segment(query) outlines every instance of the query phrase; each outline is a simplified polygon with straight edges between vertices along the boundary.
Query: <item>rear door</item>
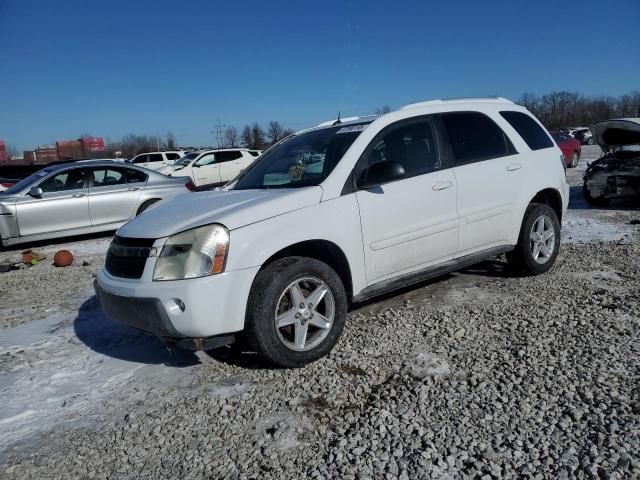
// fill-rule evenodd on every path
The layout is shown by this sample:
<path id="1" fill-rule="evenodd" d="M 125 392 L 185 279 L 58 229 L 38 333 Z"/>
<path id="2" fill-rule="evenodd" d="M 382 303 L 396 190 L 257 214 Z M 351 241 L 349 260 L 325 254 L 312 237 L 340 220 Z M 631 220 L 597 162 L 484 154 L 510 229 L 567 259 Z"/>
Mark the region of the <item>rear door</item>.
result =
<path id="1" fill-rule="evenodd" d="M 196 186 L 198 187 L 202 187 L 220 183 L 220 165 L 216 159 L 216 154 L 212 153 L 208 153 L 201 156 L 192 166 L 192 177 Z"/>
<path id="2" fill-rule="evenodd" d="M 457 181 L 457 201 L 460 220 L 460 233 L 456 257 L 460 257 L 493 247 L 509 244 L 513 235 L 513 229 L 516 222 L 517 190 L 522 183 L 526 174 L 526 170 L 510 140 L 501 128 L 489 116 L 479 112 L 452 112 L 439 115 L 450 149 L 450 153 L 455 166 L 453 170 Z"/>
<path id="3" fill-rule="evenodd" d="M 220 182 L 226 182 L 236 177 L 242 169 L 246 168 L 247 165 L 251 163 L 251 160 L 247 161 L 243 154 L 246 152 L 238 151 L 226 151 L 222 152 L 217 152 L 216 155 L 220 165 Z"/>
<path id="4" fill-rule="evenodd" d="M 16 202 L 18 225 L 21 236 L 26 236 L 57 232 L 87 227 L 91 226 L 89 213 L 86 183 L 86 168 L 74 168 L 53 174 L 34 186 L 39 187 L 43 190 L 43 194 L 38 198 L 25 194 Z"/>
<path id="5" fill-rule="evenodd" d="M 432 117 L 423 117 L 397 123 L 386 128 L 374 138 L 356 167 L 355 176 L 368 166 L 381 161 L 399 162 L 405 168 L 405 178 L 356 192 L 360 212 L 367 280 L 370 285 L 389 278 L 414 271 L 453 259 L 458 241 L 458 218 L 456 204 L 456 179 L 439 145 L 436 126 Z"/>
<path id="6" fill-rule="evenodd" d="M 137 170 L 110 166 L 108 167 L 94 167 L 90 169 L 89 180 L 89 206 L 91 221 L 93 226 L 125 222 L 134 216 L 139 203 L 142 188 L 147 180 L 147 175 Z M 136 175 L 137 181 L 128 184 L 127 176 Z M 133 173 L 128 173 L 129 169 Z"/>

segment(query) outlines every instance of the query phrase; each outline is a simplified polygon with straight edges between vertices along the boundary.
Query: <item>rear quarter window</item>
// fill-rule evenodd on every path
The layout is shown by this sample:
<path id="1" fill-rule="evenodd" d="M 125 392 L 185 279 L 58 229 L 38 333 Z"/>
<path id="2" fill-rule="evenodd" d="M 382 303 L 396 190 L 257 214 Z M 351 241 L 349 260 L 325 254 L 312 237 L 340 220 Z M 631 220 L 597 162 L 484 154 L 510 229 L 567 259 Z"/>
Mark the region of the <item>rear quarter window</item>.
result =
<path id="1" fill-rule="evenodd" d="M 513 111 L 501 111 L 500 114 L 517 132 L 522 138 L 531 150 L 538 150 L 553 147 L 553 143 L 549 136 L 535 120 L 525 113 Z"/>

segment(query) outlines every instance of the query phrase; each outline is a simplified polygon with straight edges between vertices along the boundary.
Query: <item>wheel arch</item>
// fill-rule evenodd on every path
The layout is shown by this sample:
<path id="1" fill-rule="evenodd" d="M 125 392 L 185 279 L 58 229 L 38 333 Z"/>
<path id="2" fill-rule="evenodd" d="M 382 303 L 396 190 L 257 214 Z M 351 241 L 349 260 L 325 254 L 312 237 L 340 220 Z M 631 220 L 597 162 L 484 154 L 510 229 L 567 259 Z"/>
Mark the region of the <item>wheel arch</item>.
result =
<path id="1" fill-rule="evenodd" d="M 533 198 L 529 202 L 529 204 L 534 203 L 538 203 L 545 204 L 551 207 L 555 212 L 557 216 L 560 223 L 562 222 L 562 215 L 563 211 L 562 204 L 562 197 L 559 191 L 553 188 L 546 188 L 536 193 Z"/>
<path id="2" fill-rule="evenodd" d="M 273 262 L 279 259 L 291 256 L 296 256 L 313 258 L 327 264 L 337 273 L 341 280 L 347 293 L 348 300 L 351 301 L 353 294 L 353 279 L 350 265 L 346 255 L 342 249 L 336 244 L 328 240 L 320 239 L 313 239 L 295 243 L 281 249 L 269 256 L 262 264 L 260 270 L 263 269 Z"/>

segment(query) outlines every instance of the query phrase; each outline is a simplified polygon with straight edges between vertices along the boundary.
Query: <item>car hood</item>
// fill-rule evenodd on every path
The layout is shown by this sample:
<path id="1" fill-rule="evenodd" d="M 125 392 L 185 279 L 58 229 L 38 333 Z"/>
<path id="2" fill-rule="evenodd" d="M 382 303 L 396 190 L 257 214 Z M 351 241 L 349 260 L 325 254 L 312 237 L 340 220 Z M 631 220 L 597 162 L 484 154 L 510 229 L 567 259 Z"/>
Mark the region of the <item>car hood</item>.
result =
<path id="1" fill-rule="evenodd" d="M 185 230 L 213 223 L 219 223 L 231 230 L 319 203 L 322 195 L 322 187 L 316 186 L 296 189 L 268 190 L 237 190 L 190 193 L 178 196 L 146 211 L 119 229 L 118 235 L 135 238 L 163 238 Z"/>
<path id="2" fill-rule="evenodd" d="M 622 118 L 603 121 L 594 124 L 591 128 L 594 138 L 598 144 L 605 152 L 613 148 L 635 146 L 640 145 L 640 118 Z"/>

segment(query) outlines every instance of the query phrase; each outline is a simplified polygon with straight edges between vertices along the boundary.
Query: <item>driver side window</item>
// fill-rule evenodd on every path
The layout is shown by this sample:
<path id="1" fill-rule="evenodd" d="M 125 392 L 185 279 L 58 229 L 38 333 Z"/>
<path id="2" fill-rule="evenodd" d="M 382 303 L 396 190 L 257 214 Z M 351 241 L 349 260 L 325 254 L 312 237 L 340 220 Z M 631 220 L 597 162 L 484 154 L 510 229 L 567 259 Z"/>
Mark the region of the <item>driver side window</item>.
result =
<path id="1" fill-rule="evenodd" d="M 215 163 L 215 155 L 211 153 L 212 154 L 207 154 L 200 158 L 196 163 L 197 166 L 207 166 L 212 164 Z"/>
<path id="2" fill-rule="evenodd" d="M 372 164 L 388 161 L 399 163 L 405 170 L 405 179 L 431 172 L 442 168 L 442 161 L 438 152 L 434 130 L 429 120 L 424 119 L 417 122 L 401 125 L 386 132 L 381 136 L 374 140 L 373 147 L 368 153 L 365 166 L 369 168 Z"/>
<path id="3" fill-rule="evenodd" d="M 67 170 L 69 171 L 62 172 L 50 177 L 38 185 L 44 193 L 49 193 L 84 189 L 85 175 L 84 170 Z"/>

